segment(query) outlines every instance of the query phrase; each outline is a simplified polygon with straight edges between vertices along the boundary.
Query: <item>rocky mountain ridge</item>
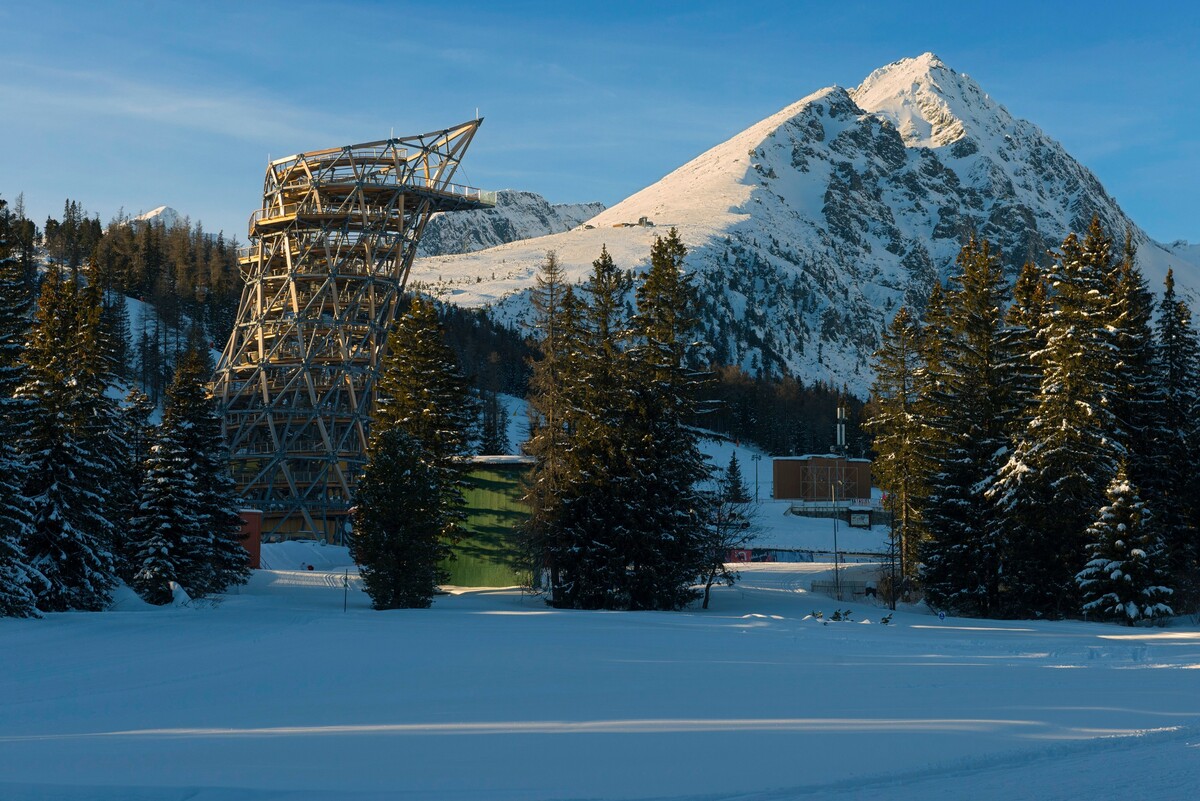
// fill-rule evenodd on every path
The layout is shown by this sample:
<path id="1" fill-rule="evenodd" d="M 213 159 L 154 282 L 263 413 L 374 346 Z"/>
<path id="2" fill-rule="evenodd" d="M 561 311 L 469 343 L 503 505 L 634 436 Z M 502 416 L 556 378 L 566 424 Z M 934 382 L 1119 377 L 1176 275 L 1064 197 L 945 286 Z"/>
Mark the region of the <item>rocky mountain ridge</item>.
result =
<path id="1" fill-rule="evenodd" d="M 947 277 L 963 240 L 975 231 L 998 245 L 1012 274 L 1027 260 L 1043 262 L 1070 231 L 1082 231 L 1095 213 L 1118 241 L 1130 230 L 1150 286 L 1159 291 L 1167 268 L 1174 268 L 1182 288 L 1196 296 L 1198 268 L 1187 259 L 1150 240 L 1122 210 L 1091 172 L 1033 123 L 1015 118 L 968 77 L 928 53 L 878 69 L 853 90 L 835 86 L 817 91 L 707 151 L 650 186 L 569 231 L 463 255 L 422 259 L 413 266 L 412 283 L 457 304 L 491 306 L 499 319 L 519 325 L 529 320 L 527 291 L 546 252 L 554 249 L 571 279 L 582 280 L 604 244 L 620 265 L 637 270 L 645 265 L 654 234 L 675 225 L 689 249 L 687 263 L 700 289 L 703 335 L 715 359 L 849 386 L 857 394 L 865 393 L 872 379 L 870 360 L 884 326 L 901 303 L 921 309 L 933 281 Z"/>
<path id="2" fill-rule="evenodd" d="M 462 212 L 436 214 L 429 221 L 418 245 L 417 256 L 431 256 L 468 253 L 515 241 L 534 238 L 567 231 L 604 210 L 605 206 L 600 203 L 551 204 L 543 197 L 535 193 L 508 189 L 498 191 L 496 208 Z"/>

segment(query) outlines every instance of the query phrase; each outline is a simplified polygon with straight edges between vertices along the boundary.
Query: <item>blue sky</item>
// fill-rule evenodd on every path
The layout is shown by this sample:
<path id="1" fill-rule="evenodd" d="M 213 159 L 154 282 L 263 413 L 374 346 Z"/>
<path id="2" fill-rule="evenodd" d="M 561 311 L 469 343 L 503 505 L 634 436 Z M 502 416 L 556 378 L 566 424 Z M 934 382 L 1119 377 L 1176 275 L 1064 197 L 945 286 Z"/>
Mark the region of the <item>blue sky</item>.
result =
<path id="1" fill-rule="evenodd" d="M 875 67 L 931 49 L 953 68 L 969 74 L 1015 115 L 1034 121 L 1092 170 L 1132 217 L 1155 238 L 1200 240 L 1200 12 L 1184 2 L 922 2 L 619 2 L 291 3 L 37 2 L 0 3 L 0 195 L 11 201 L 22 190 L 32 217 L 58 216 L 68 195 L 106 221 L 122 207 L 131 213 L 165 204 L 245 240 L 245 220 L 258 203 L 266 160 L 299 151 L 437 129 L 474 117 L 477 107 L 486 120 L 459 177 L 474 186 L 536 190 L 556 202 L 621 200 L 713 145 L 822 86 L 855 86 Z"/>

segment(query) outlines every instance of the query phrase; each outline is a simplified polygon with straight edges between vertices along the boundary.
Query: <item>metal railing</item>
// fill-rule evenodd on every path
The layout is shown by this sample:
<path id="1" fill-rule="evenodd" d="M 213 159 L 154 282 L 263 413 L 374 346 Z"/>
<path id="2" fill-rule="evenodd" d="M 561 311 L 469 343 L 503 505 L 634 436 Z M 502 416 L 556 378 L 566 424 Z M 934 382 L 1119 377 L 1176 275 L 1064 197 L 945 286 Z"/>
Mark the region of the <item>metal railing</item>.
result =
<path id="1" fill-rule="evenodd" d="M 255 224 L 262 220 L 300 215 L 339 216 L 354 217 L 363 216 L 373 219 L 389 217 L 400 217 L 400 211 L 394 207 L 380 206 L 345 205 L 323 204 L 309 200 L 296 203 L 261 208 L 250 214 L 249 227 L 252 232 Z M 496 191 L 487 191 L 464 185 L 448 183 L 434 186 L 411 182 L 398 182 L 396 186 L 406 186 L 415 191 L 431 193 L 452 198 L 459 198 L 478 203 L 485 206 L 495 206 L 497 195 Z"/>

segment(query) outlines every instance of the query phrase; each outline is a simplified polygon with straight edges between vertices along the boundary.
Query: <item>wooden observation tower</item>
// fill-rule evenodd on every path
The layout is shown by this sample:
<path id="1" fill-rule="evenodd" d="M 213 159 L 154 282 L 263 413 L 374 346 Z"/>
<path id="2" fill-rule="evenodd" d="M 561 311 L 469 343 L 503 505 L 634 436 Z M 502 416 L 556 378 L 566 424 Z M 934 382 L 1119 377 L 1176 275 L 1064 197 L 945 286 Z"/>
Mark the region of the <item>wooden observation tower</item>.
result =
<path id="1" fill-rule="evenodd" d="M 244 285 L 236 325 L 218 363 L 213 390 L 222 407 L 233 474 L 245 503 L 262 510 L 264 537 L 343 539 L 356 481 L 365 460 L 378 371 L 399 300 L 424 226 L 433 213 L 495 206 L 494 194 L 452 183 L 453 175 L 482 120 L 475 120 L 443 131 L 298 154 L 271 162 L 266 170 L 262 208 L 250 215 L 250 246 L 239 253 Z"/>

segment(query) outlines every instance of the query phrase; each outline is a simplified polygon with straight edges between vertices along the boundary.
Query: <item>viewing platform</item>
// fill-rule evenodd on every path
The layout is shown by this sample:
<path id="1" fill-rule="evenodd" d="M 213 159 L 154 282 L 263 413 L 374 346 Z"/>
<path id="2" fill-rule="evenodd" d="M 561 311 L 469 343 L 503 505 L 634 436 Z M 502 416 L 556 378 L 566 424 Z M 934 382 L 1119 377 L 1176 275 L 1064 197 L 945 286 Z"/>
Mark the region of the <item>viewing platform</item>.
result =
<path id="1" fill-rule="evenodd" d="M 328 197 L 322 196 L 317 200 L 308 200 L 258 209 L 250 215 L 248 226 L 249 236 L 257 238 L 271 231 L 285 227 L 297 221 L 319 227 L 333 221 L 341 221 L 351 229 L 376 229 L 380 227 L 397 227 L 401 225 L 403 215 L 417 210 L 406 208 L 406 204 L 364 205 L 355 201 L 353 195 L 348 195 L 344 203 L 331 205 Z M 389 190 L 433 202 L 431 212 L 460 211 L 495 207 L 497 193 L 459 184 L 445 184 L 435 187 L 418 184 L 392 181 Z M 244 249 L 247 258 L 251 257 L 259 246 L 253 246 Z"/>
<path id="2" fill-rule="evenodd" d="M 217 368 L 212 392 L 221 404 L 232 469 L 244 501 L 264 511 L 263 532 L 269 536 L 342 540 L 346 529 L 347 499 L 365 462 L 381 358 L 423 227 L 433 213 L 495 207 L 497 194 L 452 181 L 459 163 L 482 120 L 476 119 L 454 127 L 412 136 L 306 152 L 271 161 L 266 170 L 260 207 L 249 216 L 250 243 L 237 253 L 246 287 L 230 337 Z"/>

